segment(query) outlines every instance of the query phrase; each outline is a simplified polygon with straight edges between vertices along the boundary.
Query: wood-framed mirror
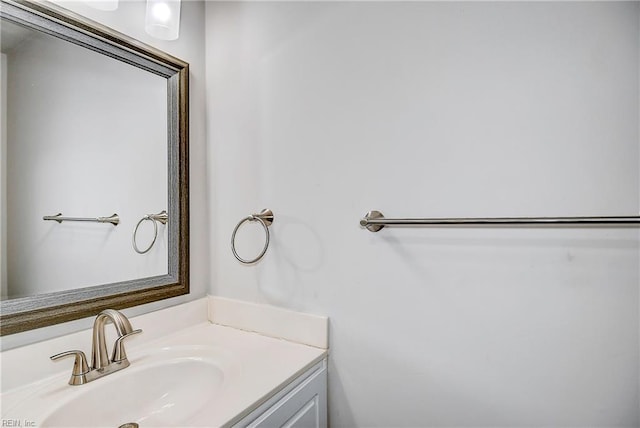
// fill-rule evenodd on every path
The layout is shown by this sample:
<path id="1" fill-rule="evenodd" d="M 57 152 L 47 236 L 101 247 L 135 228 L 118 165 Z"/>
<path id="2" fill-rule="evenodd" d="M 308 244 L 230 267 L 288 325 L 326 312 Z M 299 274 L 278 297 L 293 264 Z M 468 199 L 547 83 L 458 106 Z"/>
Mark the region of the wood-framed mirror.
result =
<path id="1" fill-rule="evenodd" d="M 0 305 L 0 335 L 6 335 L 91 316 L 106 308 L 122 309 L 189 293 L 188 109 L 189 69 L 188 63 L 50 3 L 24 0 L 0 0 L 0 27 L 3 31 L 2 46 L 3 149 L 0 170 L 1 205 L 0 249 L 2 289 Z M 95 219 L 117 213 L 118 224 L 100 222 L 46 221 L 59 213 L 79 219 Z M 152 242 L 150 250 L 141 254 L 132 243 L 134 231 L 138 232 L 137 248 L 145 248 Z M 147 217 L 166 210 L 167 224 Z"/>

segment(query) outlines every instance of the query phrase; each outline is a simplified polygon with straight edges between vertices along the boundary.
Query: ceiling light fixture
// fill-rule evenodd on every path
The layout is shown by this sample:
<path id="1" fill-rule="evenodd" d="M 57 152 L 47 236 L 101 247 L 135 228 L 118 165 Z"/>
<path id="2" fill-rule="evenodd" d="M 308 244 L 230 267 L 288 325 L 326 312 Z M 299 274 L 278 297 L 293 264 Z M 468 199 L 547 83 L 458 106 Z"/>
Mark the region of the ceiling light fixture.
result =
<path id="1" fill-rule="evenodd" d="M 181 4 L 181 0 L 147 0 L 145 29 L 148 34 L 156 38 L 164 40 L 176 40 L 179 35 L 180 18 Z"/>

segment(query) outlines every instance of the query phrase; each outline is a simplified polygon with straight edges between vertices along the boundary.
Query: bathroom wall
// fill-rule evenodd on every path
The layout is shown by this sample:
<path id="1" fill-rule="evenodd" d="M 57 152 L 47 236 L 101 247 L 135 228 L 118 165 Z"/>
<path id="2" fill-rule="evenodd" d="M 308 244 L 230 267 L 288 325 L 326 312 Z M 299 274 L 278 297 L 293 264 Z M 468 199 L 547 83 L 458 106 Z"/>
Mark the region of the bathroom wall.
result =
<path id="1" fill-rule="evenodd" d="M 389 228 L 374 234 L 360 228 L 357 220 L 374 208 L 391 217 L 637 215 L 639 210 L 639 2 L 329 2 L 211 2 L 206 4 L 207 117 L 213 294 L 327 315 L 331 318 L 329 393 L 331 426 L 638 426 L 640 393 L 639 238 L 637 229 L 563 228 Z M 232 229 L 242 217 L 266 207 L 275 211 L 271 245 L 265 259 L 253 266 L 239 265 L 228 248 Z M 238 251 L 247 258 L 256 253 L 262 244 L 258 226 L 242 229 Z"/>
<path id="2" fill-rule="evenodd" d="M 133 316 L 202 297 L 207 294 L 209 279 L 208 215 L 206 171 L 205 166 L 206 160 L 204 94 L 205 87 L 204 80 L 204 3 L 199 1 L 183 1 L 182 6 L 180 39 L 173 41 L 165 41 L 157 40 L 147 35 L 144 30 L 145 2 L 141 0 L 121 1 L 117 10 L 108 12 L 95 9 L 84 2 L 76 1 L 54 1 L 62 6 L 171 54 L 190 63 L 190 228 L 198 232 L 191 234 L 190 253 L 190 280 L 191 294 L 124 310 L 126 314 Z M 59 325 L 3 337 L 1 343 L 3 350 L 51 337 L 90 327 L 92 319 L 85 319 Z"/>

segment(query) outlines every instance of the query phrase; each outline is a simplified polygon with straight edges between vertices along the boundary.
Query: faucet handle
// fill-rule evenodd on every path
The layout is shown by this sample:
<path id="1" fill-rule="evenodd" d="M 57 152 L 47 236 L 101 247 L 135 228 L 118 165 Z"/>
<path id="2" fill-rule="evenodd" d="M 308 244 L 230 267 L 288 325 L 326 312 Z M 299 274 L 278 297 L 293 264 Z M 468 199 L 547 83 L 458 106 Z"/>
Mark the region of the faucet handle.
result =
<path id="1" fill-rule="evenodd" d="M 142 333 L 142 329 L 138 329 L 130 332 L 119 337 L 115 340 L 114 346 L 111 359 L 112 362 L 116 362 L 121 361 L 127 359 L 127 356 L 125 350 L 123 340 L 133 335 L 138 333 Z"/>
<path id="2" fill-rule="evenodd" d="M 79 350 L 71 350 L 54 355 L 49 358 L 54 361 L 67 357 L 75 356 L 74 364 L 71 377 L 69 381 L 69 385 L 80 385 L 86 383 L 86 378 L 85 376 L 89 371 L 85 354 Z"/>

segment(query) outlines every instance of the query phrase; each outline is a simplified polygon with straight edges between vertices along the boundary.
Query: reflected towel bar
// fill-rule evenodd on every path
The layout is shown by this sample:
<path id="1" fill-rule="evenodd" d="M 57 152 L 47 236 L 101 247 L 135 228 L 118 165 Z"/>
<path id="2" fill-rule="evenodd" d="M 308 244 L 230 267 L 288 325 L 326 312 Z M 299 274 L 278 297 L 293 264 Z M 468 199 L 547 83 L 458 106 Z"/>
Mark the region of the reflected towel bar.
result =
<path id="1" fill-rule="evenodd" d="M 56 221 L 61 224 L 64 221 L 76 221 L 89 222 L 110 223 L 115 226 L 117 226 L 120 220 L 118 215 L 114 213 L 114 214 L 108 217 L 83 218 L 79 217 L 63 217 L 61 212 L 57 214 L 52 216 L 44 216 L 42 219 L 46 221 L 51 220 Z"/>
<path id="2" fill-rule="evenodd" d="M 373 210 L 367 213 L 364 218 L 360 220 L 360 226 L 372 232 L 376 232 L 387 226 L 434 226 L 438 225 L 451 226 L 469 226 L 473 225 L 482 226 L 575 226 L 583 225 L 606 226 L 618 226 L 637 227 L 640 223 L 640 216 L 606 217 L 525 217 L 503 218 L 385 218 L 381 212 Z"/>

